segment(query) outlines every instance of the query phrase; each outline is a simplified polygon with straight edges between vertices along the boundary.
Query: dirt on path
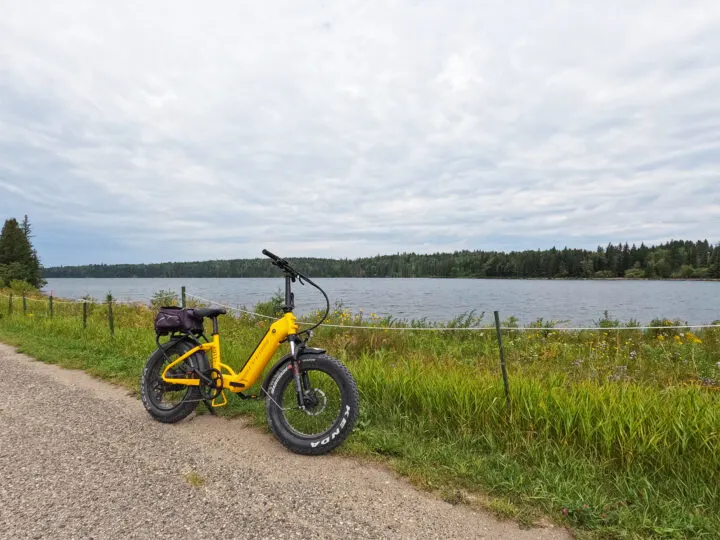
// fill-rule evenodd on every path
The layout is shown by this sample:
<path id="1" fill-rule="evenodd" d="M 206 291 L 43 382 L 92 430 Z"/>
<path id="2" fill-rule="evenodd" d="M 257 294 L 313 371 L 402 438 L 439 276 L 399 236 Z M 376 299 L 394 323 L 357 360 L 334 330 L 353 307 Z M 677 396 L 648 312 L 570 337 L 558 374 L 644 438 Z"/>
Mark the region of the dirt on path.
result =
<path id="1" fill-rule="evenodd" d="M 152 421 L 140 402 L 122 389 L 89 377 L 86 373 L 37 362 L 0 343 L 0 517 L 0 538 L 216 538 L 464 538 L 563 539 L 572 537 L 562 528 L 552 527 L 524 530 L 512 522 L 500 521 L 488 514 L 447 503 L 421 492 L 381 467 L 338 456 L 306 457 L 289 453 L 271 436 L 239 419 L 228 420 L 204 414 L 171 426 Z"/>

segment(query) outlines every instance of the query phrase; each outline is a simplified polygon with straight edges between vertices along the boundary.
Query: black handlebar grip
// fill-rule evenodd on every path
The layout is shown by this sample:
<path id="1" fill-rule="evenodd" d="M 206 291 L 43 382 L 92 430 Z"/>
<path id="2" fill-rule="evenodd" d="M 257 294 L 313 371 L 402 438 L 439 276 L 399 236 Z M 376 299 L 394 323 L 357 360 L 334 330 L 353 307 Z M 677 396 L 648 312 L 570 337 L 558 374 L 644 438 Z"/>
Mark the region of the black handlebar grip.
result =
<path id="1" fill-rule="evenodd" d="M 270 252 L 266 249 L 263 249 L 262 252 L 264 255 L 274 260 L 275 261 L 279 261 L 280 259 L 279 257 L 274 254 Z"/>

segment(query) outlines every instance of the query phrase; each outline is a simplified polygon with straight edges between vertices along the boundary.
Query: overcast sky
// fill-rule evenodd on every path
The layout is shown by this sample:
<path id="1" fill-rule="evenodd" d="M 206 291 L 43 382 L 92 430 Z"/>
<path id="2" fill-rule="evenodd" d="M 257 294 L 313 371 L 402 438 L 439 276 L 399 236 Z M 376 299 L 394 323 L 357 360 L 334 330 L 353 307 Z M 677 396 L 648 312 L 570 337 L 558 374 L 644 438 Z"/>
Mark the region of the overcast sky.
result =
<path id="1" fill-rule="evenodd" d="M 0 218 L 30 216 L 41 261 L 47 266 L 66 264 L 148 262 L 257 257 L 264 246 L 286 256 L 352 257 L 408 251 L 512 250 L 682 239 L 720 241 L 720 1 L 685 1 L 339 1 L 33 1 L 0 0 Z"/>

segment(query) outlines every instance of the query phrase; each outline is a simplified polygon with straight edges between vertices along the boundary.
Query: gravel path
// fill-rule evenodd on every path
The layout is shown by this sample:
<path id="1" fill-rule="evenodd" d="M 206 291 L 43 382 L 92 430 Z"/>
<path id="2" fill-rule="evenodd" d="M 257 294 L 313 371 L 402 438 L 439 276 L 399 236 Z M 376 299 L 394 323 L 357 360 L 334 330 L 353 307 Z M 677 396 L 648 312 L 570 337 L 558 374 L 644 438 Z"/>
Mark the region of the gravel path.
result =
<path id="1" fill-rule="evenodd" d="M 203 415 L 174 425 L 163 425 L 149 418 L 140 401 L 120 389 L 79 372 L 37 362 L 0 343 L 0 538 L 211 538 L 219 535 L 228 538 L 489 538 L 536 539 L 571 538 L 562 528 L 522 530 L 512 522 L 500 522 L 492 516 L 443 502 L 421 492 L 382 468 L 335 456 L 305 457 L 291 454 L 271 437 L 241 420 L 230 420 Z"/>

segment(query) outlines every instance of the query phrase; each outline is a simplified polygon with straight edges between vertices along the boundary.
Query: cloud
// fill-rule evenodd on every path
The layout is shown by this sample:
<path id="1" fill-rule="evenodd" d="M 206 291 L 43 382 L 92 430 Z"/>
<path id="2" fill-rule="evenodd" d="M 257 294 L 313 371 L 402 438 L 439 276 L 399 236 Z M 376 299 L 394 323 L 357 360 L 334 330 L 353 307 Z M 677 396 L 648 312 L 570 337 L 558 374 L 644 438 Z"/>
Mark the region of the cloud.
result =
<path id="1" fill-rule="evenodd" d="M 35 225 L 36 245 L 46 265 L 100 262 L 138 262 L 258 256 L 263 246 L 288 255 L 351 257 L 401 251 L 591 247 L 609 242 L 653 242 L 676 238 L 720 240 L 720 100 L 720 6 L 715 2 L 609 2 L 601 5 L 560 2 L 303 2 L 240 3 L 225 1 L 102 4 L 81 0 L 12 5 L 0 21 L 0 218 L 28 214 Z"/>

